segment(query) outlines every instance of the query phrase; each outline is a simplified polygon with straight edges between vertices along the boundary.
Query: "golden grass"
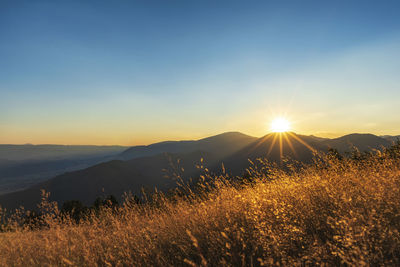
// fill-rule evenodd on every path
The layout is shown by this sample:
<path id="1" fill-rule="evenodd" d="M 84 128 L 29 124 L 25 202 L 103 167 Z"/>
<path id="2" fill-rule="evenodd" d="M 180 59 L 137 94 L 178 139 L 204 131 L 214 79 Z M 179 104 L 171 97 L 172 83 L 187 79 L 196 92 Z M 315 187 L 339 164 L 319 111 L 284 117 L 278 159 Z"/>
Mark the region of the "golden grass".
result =
<path id="1" fill-rule="evenodd" d="M 309 166 L 297 171 L 286 172 L 270 169 L 273 180 L 265 179 L 265 170 L 253 170 L 251 176 L 257 181 L 247 186 L 232 185 L 224 176 L 214 178 L 213 186 L 208 191 L 187 197 L 166 198 L 160 194 L 154 204 L 124 205 L 115 210 L 105 209 L 97 216 L 93 215 L 87 220 L 77 225 L 70 220 L 61 220 L 57 212 L 44 202 L 44 209 L 51 210 L 43 220 L 49 225 L 46 229 L 32 230 L 19 226 L 10 226 L 12 231 L 0 233 L 0 266 L 205 266 L 316 265 L 400 265 L 400 163 L 398 158 L 379 153 L 367 159 L 357 160 L 326 160 L 317 167 Z"/>

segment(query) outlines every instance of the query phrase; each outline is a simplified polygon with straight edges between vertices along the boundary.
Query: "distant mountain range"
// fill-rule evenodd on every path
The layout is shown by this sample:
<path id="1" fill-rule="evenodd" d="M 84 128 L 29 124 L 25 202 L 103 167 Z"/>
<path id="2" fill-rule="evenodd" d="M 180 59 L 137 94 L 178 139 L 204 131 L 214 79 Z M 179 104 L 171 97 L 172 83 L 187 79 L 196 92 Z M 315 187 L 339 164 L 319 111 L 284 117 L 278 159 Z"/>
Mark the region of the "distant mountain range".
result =
<path id="1" fill-rule="evenodd" d="M 112 159 L 123 151 L 128 147 L 116 146 L 75 146 L 53 145 L 0 145 L 0 195 L 6 193 L 21 190 L 65 172 L 86 168 L 93 165 L 104 161 L 108 161 Z"/>
<path id="2" fill-rule="evenodd" d="M 142 187 L 151 190 L 155 187 L 163 191 L 172 188 L 177 184 L 170 178 L 179 174 L 186 180 L 192 177 L 196 177 L 199 173 L 195 166 L 203 158 L 206 165 L 213 171 L 220 170 L 222 162 L 231 175 L 241 175 L 249 165 L 248 159 L 254 160 L 263 156 L 272 161 L 279 161 L 281 156 L 290 157 L 304 162 L 311 161 L 314 151 L 326 151 L 330 148 L 334 148 L 343 153 L 357 147 L 361 152 L 390 146 L 395 139 L 387 136 L 381 137 L 370 134 L 352 134 L 333 139 L 287 133 L 282 135 L 273 133 L 260 138 L 251 137 L 238 132 L 229 132 L 196 141 L 171 141 L 158 143 L 147 146 L 138 146 L 132 147 L 112 156 L 112 160 L 98 164 L 81 170 L 68 172 L 36 185 L 22 191 L 0 195 L 0 205 L 10 208 L 14 208 L 21 205 L 31 209 L 40 199 L 40 188 L 51 192 L 51 199 L 61 203 L 67 200 L 79 200 L 88 205 L 92 203 L 97 196 L 112 194 L 118 198 L 125 192 L 129 191 L 135 194 L 140 194 Z"/>
<path id="3" fill-rule="evenodd" d="M 83 158 L 108 155 L 122 152 L 124 150 L 128 147 L 120 146 L 103 146 L 81 145 L 33 145 L 29 144 L 21 145 L 16 145 L 0 144 L 0 159 L 14 161 L 31 161 L 58 160 L 75 158 Z"/>

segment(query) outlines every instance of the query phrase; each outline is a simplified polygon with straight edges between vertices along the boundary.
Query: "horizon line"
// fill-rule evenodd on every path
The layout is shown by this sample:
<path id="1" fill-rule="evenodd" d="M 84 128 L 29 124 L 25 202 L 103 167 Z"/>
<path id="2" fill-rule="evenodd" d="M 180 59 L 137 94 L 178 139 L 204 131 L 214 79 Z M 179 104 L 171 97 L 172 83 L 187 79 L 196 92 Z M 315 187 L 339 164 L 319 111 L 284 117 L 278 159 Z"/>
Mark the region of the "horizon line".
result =
<path id="1" fill-rule="evenodd" d="M 267 135 L 272 134 L 279 134 L 279 132 L 269 132 L 264 135 L 260 136 L 255 136 L 251 135 L 238 131 L 227 131 L 221 133 L 210 135 L 205 136 L 197 139 L 169 139 L 160 141 L 156 141 L 145 144 L 134 144 L 130 145 L 114 144 L 88 144 L 82 143 L 84 144 L 58 143 L 0 143 L 1 146 L 5 146 L 7 145 L 14 146 L 12 145 L 19 146 L 27 145 L 34 146 L 85 146 L 106 147 L 125 147 L 142 146 L 146 146 L 159 143 L 166 142 L 192 141 L 198 141 L 207 138 L 229 133 L 238 133 L 249 136 L 249 137 L 260 138 Z M 396 137 L 400 135 L 394 135 L 386 134 L 380 135 L 369 132 L 353 132 L 337 134 L 333 133 L 321 133 L 311 134 L 297 133 L 293 131 L 286 131 L 299 135 L 312 136 L 320 138 L 333 139 L 353 134 L 369 134 L 374 135 L 378 137 L 386 137 L 384 136 L 392 137 Z M 331 137 L 327 137 L 322 135 L 332 135 Z"/>

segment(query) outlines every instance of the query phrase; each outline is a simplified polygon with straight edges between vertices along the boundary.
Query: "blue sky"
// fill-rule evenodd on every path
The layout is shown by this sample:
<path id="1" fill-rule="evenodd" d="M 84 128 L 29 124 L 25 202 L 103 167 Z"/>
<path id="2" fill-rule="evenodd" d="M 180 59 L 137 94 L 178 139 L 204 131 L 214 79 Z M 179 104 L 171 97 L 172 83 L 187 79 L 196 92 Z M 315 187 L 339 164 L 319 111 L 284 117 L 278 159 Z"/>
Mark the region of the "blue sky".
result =
<path id="1" fill-rule="evenodd" d="M 400 2 L 394 1 L 110 1 L 0 1 L 0 143 L 122 144 L 127 145 L 144 144 L 167 139 L 194 139 L 226 131 L 239 131 L 260 137 L 269 131 L 269 122 L 276 116 L 285 116 L 292 121 L 293 130 L 300 133 L 333 136 L 353 132 L 370 132 L 378 134 L 400 134 L 400 75 Z"/>

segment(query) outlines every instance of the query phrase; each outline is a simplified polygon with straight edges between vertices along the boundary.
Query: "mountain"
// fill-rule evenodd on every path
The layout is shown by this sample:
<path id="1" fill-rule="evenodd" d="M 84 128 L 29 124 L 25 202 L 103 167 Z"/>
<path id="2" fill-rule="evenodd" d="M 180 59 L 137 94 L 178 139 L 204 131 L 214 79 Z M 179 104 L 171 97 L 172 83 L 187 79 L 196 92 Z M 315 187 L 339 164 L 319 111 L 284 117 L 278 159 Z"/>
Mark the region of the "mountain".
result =
<path id="1" fill-rule="evenodd" d="M 335 148 L 342 153 L 351 151 L 353 146 L 357 147 L 361 151 L 369 151 L 372 149 L 380 149 L 383 147 L 388 147 L 393 143 L 386 139 L 372 134 L 360 134 L 354 133 L 356 134 L 351 134 L 343 136 L 338 138 L 325 140 L 320 143 L 329 147 Z"/>
<path id="2" fill-rule="evenodd" d="M 29 161 L 17 162 L 9 162 L 6 164 L 0 165 L 0 195 L 21 190 L 66 172 L 73 171 L 86 168 L 99 163 L 108 161 L 114 158 L 111 155 L 110 156 L 87 158 L 52 160 Z"/>
<path id="3" fill-rule="evenodd" d="M 282 156 L 292 158 L 304 162 L 308 162 L 312 159 L 314 151 L 326 151 L 328 147 L 320 143 L 325 140 L 325 139 L 295 134 L 295 133 L 290 132 L 285 134 L 275 133 L 268 134 L 228 157 L 221 161 L 229 172 L 234 175 L 241 175 L 244 173 L 245 169 L 249 167 L 249 159 L 254 162 L 258 158 L 266 158 L 270 161 L 280 162 Z"/>
<path id="4" fill-rule="evenodd" d="M 77 199 L 88 205 L 92 204 L 96 197 L 111 194 L 120 199 L 124 192 L 130 191 L 134 194 L 140 195 L 142 187 L 152 190 L 156 187 L 161 190 L 164 190 L 175 187 L 174 173 L 182 173 L 187 180 L 191 175 L 197 171 L 195 163 L 200 161 L 201 158 L 206 158 L 211 164 L 217 162 L 212 154 L 205 152 L 197 151 L 186 154 L 163 153 L 153 156 L 139 158 L 127 161 L 114 160 L 96 165 L 83 170 L 66 173 L 22 191 L 12 193 L 0 196 L 0 204 L 8 208 L 15 208 L 21 206 L 28 208 L 34 208 L 36 204 L 40 201 L 40 190 L 43 189 L 51 193 L 50 200 L 58 201 L 60 205 L 65 201 L 73 199 Z"/>
<path id="5" fill-rule="evenodd" d="M 55 160 L 63 159 L 97 157 L 119 153 L 126 149 L 126 147 L 120 146 L 101 146 L 79 145 L 33 145 L 29 144 L 25 145 L 14 145 L 0 144 L 0 160 L 23 161 Z"/>
<path id="6" fill-rule="evenodd" d="M 195 141 L 171 141 L 153 144 L 148 146 L 138 146 L 127 149 L 113 146 L 109 147 L 85 146 L 36 145 L 4 145 L 0 146 L 0 155 L 7 156 L 13 160 L 0 160 L 0 195 L 3 194 L 22 190 L 60 174 L 86 168 L 99 163 L 115 159 L 127 160 L 142 157 L 154 156 L 164 152 L 185 154 L 197 151 L 206 151 L 213 154 L 216 157 L 222 158 L 236 151 L 257 139 L 237 132 L 229 132 Z"/>
<path id="7" fill-rule="evenodd" d="M 146 156 L 150 156 L 165 152 L 174 153 L 187 153 L 200 150 L 212 153 L 221 158 L 229 155 L 258 139 L 238 132 L 229 132 L 225 133 L 195 141 L 170 141 L 157 143 L 146 146 L 137 146 L 129 148 L 118 156 L 118 159 L 127 160 Z"/>
<path id="8" fill-rule="evenodd" d="M 394 136 L 386 135 L 385 135 L 381 136 L 381 137 L 391 142 L 396 142 L 400 140 L 400 135 Z"/>
<path id="9" fill-rule="evenodd" d="M 127 147 L 115 146 L 74 146 L 52 145 L 0 145 L 0 195 L 11 192 L 21 190 L 65 172 L 86 168 L 90 166 L 105 161 L 109 161 Z"/>
<path id="10" fill-rule="evenodd" d="M 170 177 L 175 172 L 180 172 L 180 166 L 184 169 L 183 176 L 184 180 L 197 177 L 199 173 L 195 166 L 201 158 L 205 159 L 206 166 L 212 171 L 220 171 L 222 162 L 227 171 L 233 175 L 242 175 L 244 171 L 249 165 L 248 159 L 266 158 L 271 161 L 281 162 L 281 156 L 290 157 L 303 162 L 308 162 L 312 159 L 314 151 L 326 151 L 330 148 L 336 148 L 341 152 L 350 151 L 354 145 L 361 151 L 381 148 L 383 146 L 388 146 L 392 143 L 384 138 L 369 134 L 351 134 L 338 138 L 330 139 L 301 135 L 293 133 L 272 133 L 260 138 L 249 137 L 240 133 L 231 132 L 195 141 L 164 142 L 146 146 L 130 148 L 117 156 L 124 158 L 134 158 L 127 160 L 114 160 L 102 163 L 82 170 L 65 173 L 40 184 L 29 188 L 23 191 L 7 194 L 0 196 L 0 205 L 10 208 L 22 205 L 30 209 L 40 200 L 40 188 L 51 192 L 51 199 L 61 203 L 67 200 L 77 199 L 88 205 L 92 203 L 97 196 L 112 194 L 118 198 L 125 192 L 130 191 L 135 194 L 139 194 L 142 187 L 152 190 L 155 186 L 161 190 L 167 190 L 176 186 L 175 180 L 164 178 L 168 173 Z"/>
<path id="11" fill-rule="evenodd" d="M 119 197 L 126 191 L 130 190 L 136 194 L 140 194 L 141 187 L 167 189 L 175 186 L 175 182 L 164 178 L 165 174 L 163 169 L 171 170 L 171 164 L 175 164 L 179 158 L 184 164 L 184 175 L 188 178 L 196 171 L 195 165 L 202 157 L 207 159 L 210 165 L 235 152 L 258 139 L 236 132 L 228 132 L 196 141 L 170 141 L 158 143 L 147 146 L 138 146 L 127 149 L 120 154 L 114 157 L 121 160 L 113 160 L 96 165 L 83 170 L 71 172 L 56 176 L 55 178 L 22 191 L 0 196 L 0 204 L 11 203 L 13 207 L 23 206 L 30 207 L 40 199 L 40 188 L 45 189 L 51 193 L 51 199 L 56 200 L 61 203 L 66 200 L 78 199 L 89 205 L 97 196 L 104 194 L 112 194 Z M 31 169 L 42 169 L 41 165 L 27 166 Z M 7 172 L 19 172 L 14 169 Z"/>

